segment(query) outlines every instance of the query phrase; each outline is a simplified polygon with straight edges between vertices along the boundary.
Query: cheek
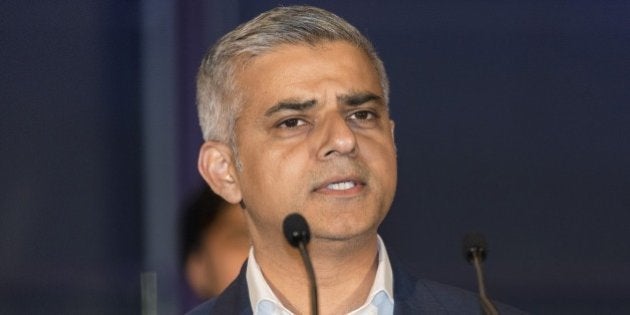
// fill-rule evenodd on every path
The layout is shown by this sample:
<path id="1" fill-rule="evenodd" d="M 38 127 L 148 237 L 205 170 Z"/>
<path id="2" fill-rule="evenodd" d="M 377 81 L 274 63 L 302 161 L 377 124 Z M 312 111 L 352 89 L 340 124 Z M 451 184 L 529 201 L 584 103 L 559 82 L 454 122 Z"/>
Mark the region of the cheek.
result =
<path id="1" fill-rule="evenodd" d="M 375 166 L 379 172 L 394 172 L 395 174 L 397 161 L 396 154 L 396 150 L 393 142 L 388 138 L 381 137 L 381 138 L 373 140 L 365 141 L 365 145 L 361 149 L 364 159 Z"/>
<path id="2" fill-rule="evenodd" d="M 393 193 L 396 189 L 397 177 L 397 167 L 395 158 L 387 158 L 382 161 L 379 172 L 381 177 L 381 181 L 383 186 L 382 188 L 389 192 Z"/>
<path id="3" fill-rule="evenodd" d="M 303 178 L 305 170 L 305 163 L 308 163 L 308 153 L 298 150 L 282 150 L 271 148 L 267 149 L 262 149 L 257 152 L 250 154 L 248 159 L 243 161 L 243 176 L 246 184 L 258 191 L 263 191 L 271 189 L 276 190 L 282 188 L 286 191 L 296 187 L 297 182 Z"/>
<path id="4" fill-rule="evenodd" d="M 383 142 L 378 143 L 374 142 L 364 150 L 362 152 L 367 164 L 368 164 L 372 171 L 375 179 L 380 187 L 379 187 L 384 193 L 393 195 L 397 184 L 397 161 L 395 149 L 390 141 L 383 140 Z"/>

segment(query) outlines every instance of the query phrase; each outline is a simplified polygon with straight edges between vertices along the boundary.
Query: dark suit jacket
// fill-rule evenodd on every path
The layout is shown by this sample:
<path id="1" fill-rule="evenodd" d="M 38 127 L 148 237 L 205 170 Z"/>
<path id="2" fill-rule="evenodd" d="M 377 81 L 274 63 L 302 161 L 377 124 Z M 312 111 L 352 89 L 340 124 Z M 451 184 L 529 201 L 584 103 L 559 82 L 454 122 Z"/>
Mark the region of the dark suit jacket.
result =
<path id="1" fill-rule="evenodd" d="M 477 294 L 461 289 L 426 280 L 418 279 L 408 273 L 390 256 L 394 278 L 394 315 L 439 314 L 482 314 Z M 230 314 L 252 315 L 245 274 L 246 268 L 245 262 L 238 277 L 221 295 L 202 304 L 191 311 L 186 315 Z M 513 314 L 527 314 L 506 305 L 497 304 L 500 315 Z"/>

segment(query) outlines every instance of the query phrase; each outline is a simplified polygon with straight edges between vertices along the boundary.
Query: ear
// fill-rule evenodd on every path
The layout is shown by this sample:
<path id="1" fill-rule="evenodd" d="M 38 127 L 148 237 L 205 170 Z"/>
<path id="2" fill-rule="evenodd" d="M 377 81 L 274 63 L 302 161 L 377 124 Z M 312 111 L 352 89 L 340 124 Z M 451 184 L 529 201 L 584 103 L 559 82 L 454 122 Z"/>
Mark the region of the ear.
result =
<path id="1" fill-rule="evenodd" d="M 390 120 L 390 128 L 391 136 L 394 148 L 394 149 L 397 153 L 397 149 L 395 135 L 395 122 L 392 120 Z"/>
<path id="2" fill-rule="evenodd" d="M 200 150 L 198 162 L 198 169 L 202 177 L 214 192 L 230 203 L 234 204 L 238 203 L 242 200 L 242 196 L 239 184 L 237 180 L 235 162 L 233 156 L 232 149 L 228 146 L 222 143 L 214 141 L 206 141 L 202 146 Z"/>
<path id="3" fill-rule="evenodd" d="M 391 133 L 392 139 L 395 139 L 395 124 L 394 120 L 390 120 L 391 129 Z"/>

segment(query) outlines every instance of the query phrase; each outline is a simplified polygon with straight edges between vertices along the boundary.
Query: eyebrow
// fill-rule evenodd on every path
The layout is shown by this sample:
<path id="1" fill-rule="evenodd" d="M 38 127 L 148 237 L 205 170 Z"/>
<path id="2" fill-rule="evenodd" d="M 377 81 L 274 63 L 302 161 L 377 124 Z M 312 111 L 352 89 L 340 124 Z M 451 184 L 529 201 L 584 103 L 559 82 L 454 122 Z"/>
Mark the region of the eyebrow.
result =
<path id="1" fill-rule="evenodd" d="M 298 101 L 286 100 L 288 101 L 282 101 L 273 106 L 266 111 L 264 115 L 268 117 L 280 111 L 286 110 L 297 111 L 303 111 L 313 107 L 316 105 L 316 100 Z"/>
<path id="2" fill-rule="evenodd" d="M 356 106 L 361 105 L 368 102 L 374 101 L 382 104 L 382 97 L 379 96 L 373 93 L 367 92 L 361 92 L 359 93 L 347 94 L 338 96 L 337 101 L 345 105 L 350 106 Z"/>
<path id="3" fill-rule="evenodd" d="M 302 111 L 307 110 L 313 107 L 317 104 L 317 100 L 311 99 L 312 100 L 300 101 L 288 100 L 279 102 L 275 105 L 266 110 L 264 115 L 267 117 L 271 116 L 276 113 L 284 110 L 297 111 Z M 337 101 L 347 106 L 358 106 L 368 102 L 375 101 L 378 103 L 382 104 L 382 97 L 370 92 L 359 92 L 361 93 L 346 94 L 337 96 Z"/>

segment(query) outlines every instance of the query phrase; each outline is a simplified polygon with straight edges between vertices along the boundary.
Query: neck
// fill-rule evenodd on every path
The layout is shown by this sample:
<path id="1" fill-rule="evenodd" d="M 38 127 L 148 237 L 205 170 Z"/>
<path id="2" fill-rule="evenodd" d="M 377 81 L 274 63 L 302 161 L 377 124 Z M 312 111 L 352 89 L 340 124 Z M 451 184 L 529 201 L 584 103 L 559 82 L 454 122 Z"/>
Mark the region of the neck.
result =
<path id="1" fill-rule="evenodd" d="M 351 240 L 340 241 L 332 240 L 313 239 L 308 247 L 315 271 L 320 305 L 320 314 L 334 314 L 347 313 L 361 306 L 367 298 L 375 277 L 378 264 L 377 238 L 375 234 L 369 236 Z M 282 246 L 266 247 L 262 244 L 254 244 L 254 251 L 256 259 L 268 284 L 285 307 L 297 314 L 308 314 L 310 307 L 308 279 L 306 271 L 298 250 L 283 242 Z"/>

